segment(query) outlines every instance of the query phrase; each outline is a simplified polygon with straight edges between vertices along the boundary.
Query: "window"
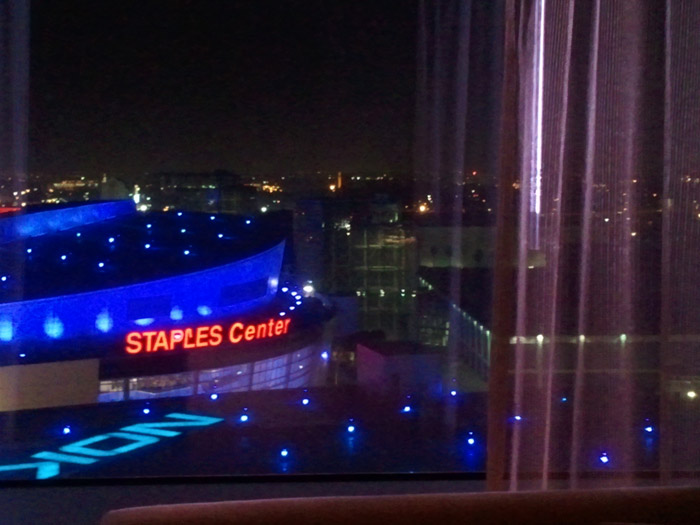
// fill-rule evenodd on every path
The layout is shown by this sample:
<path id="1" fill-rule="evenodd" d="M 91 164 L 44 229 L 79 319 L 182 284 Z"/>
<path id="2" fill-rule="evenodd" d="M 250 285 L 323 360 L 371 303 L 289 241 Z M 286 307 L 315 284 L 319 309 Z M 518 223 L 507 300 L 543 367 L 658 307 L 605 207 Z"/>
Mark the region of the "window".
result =
<path id="1" fill-rule="evenodd" d="M 487 479 L 489 488 L 527 489 L 675 482 L 697 478 L 700 378 L 696 331 L 698 312 L 696 277 L 700 190 L 698 97 L 694 77 L 700 53 L 693 31 L 700 19 L 699 5 L 668 0 L 640 5 L 621 2 L 323 2 L 93 2 L 70 0 L 5 6 L 1 105 L 0 260 L 0 422 L 0 480 L 197 476 L 453 473 Z"/>

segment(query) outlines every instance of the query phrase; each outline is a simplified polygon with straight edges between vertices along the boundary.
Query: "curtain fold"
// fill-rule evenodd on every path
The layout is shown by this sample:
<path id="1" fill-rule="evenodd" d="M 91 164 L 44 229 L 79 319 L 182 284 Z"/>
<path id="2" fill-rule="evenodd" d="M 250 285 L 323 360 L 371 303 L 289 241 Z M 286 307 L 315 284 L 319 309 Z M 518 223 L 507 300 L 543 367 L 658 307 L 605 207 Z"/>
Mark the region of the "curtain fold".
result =
<path id="1" fill-rule="evenodd" d="M 518 196 L 514 313 L 515 328 L 510 347 L 511 419 L 506 425 L 509 489 L 635 484 L 652 479 L 675 479 L 700 468 L 699 411 L 692 395 L 700 377 L 698 271 L 700 267 L 700 107 L 699 75 L 700 44 L 693 34 L 700 25 L 700 3 L 689 1 L 583 1 L 522 0 L 506 12 L 517 31 L 517 111 Z"/>

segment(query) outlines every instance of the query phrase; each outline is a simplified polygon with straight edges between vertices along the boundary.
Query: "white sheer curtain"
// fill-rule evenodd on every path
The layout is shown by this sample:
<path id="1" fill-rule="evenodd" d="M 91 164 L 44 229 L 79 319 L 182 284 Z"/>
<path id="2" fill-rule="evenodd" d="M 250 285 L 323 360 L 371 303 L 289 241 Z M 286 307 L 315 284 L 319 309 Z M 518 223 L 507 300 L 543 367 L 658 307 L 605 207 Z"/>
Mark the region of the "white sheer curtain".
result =
<path id="1" fill-rule="evenodd" d="M 506 21 L 499 185 L 500 199 L 489 417 L 489 484 L 491 488 L 555 488 L 697 481 L 700 459 L 700 389 L 700 137 L 700 2 L 689 0 L 522 0 L 508 0 L 504 6 Z"/>
<path id="2" fill-rule="evenodd" d="M 693 0 L 507 0 L 484 3 L 467 0 L 422 1 L 418 35 L 416 184 L 418 195 L 433 194 L 435 211 L 461 225 L 467 209 L 462 180 L 475 163 L 492 170 L 498 195 L 489 391 L 488 444 L 488 486 L 493 489 L 543 488 L 675 483 L 698 480 L 700 460 L 700 344 L 700 68 L 700 2 Z M 453 272 L 450 289 L 454 304 L 466 292 L 457 272 Z M 449 359 L 454 368 L 460 359 L 459 338 L 450 337 Z M 453 252 L 460 248 L 460 229 L 454 227 Z"/>

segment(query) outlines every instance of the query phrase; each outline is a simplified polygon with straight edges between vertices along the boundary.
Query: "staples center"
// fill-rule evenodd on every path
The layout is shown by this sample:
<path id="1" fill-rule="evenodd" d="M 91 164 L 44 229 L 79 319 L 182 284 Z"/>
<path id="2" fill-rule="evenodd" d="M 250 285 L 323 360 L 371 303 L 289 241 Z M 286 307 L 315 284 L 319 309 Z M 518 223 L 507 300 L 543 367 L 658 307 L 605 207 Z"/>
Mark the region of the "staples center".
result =
<path id="1" fill-rule="evenodd" d="M 287 236 L 279 219 L 271 215 L 253 218 L 228 215 L 181 212 L 136 212 L 131 201 L 114 201 L 27 211 L 14 209 L 0 217 L 0 411 L 91 403 L 312 386 L 321 365 L 323 326 L 329 314 L 321 302 L 292 283 L 280 279 Z"/>

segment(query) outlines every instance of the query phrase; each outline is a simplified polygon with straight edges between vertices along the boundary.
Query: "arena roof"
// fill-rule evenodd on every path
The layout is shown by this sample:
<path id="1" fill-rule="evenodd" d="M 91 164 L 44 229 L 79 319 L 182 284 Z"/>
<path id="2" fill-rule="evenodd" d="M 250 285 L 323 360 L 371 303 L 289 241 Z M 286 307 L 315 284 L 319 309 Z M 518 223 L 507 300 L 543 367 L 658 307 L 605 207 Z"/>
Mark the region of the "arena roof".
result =
<path id="1" fill-rule="evenodd" d="M 36 299 L 130 285 L 203 270 L 243 259 L 279 244 L 283 237 L 264 219 L 218 214 L 179 212 L 137 213 L 133 212 L 86 224 L 72 224 L 69 218 L 61 217 L 65 224 L 53 224 L 54 231 L 39 230 L 38 234 L 0 236 L 0 303 Z M 25 222 L 46 212 L 23 214 Z M 75 206 L 60 211 L 81 210 Z"/>

